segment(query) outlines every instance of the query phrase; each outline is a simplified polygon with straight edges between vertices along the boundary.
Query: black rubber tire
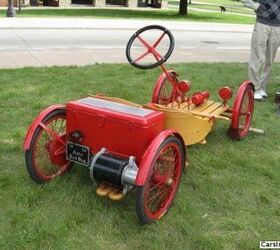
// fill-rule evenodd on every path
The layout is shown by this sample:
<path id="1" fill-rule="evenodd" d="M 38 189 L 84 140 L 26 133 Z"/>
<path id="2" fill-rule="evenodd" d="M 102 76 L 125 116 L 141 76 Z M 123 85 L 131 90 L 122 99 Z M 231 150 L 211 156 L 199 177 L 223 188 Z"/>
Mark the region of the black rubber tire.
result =
<path id="1" fill-rule="evenodd" d="M 147 178 L 146 183 L 142 186 L 137 186 L 136 189 L 136 213 L 140 224 L 150 224 L 156 221 L 162 216 L 166 214 L 171 207 L 178 191 L 183 170 L 183 167 L 185 163 L 185 155 L 183 146 L 179 139 L 174 136 L 169 136 L 162 142 L 157 151 L 154 155 L 153 161 L 153 165 L 156 161 L 162 148 L 166 146 L 167 144 L 171 143 L 175 143 L 178 145 L 180 154 L 181 161 L 180 168 L 180 173 L 177 186 L 175 188 L 174 195 L 172 199 L 169 203 L 168 206 L 164 212 L 158 219 L 151 218 L 146 212 L 145 209 L 145 186 L 149 180 L 150 176 Z M 149 166 L 151 168 L 154 166 Z M 148 170 L 151 171 L 153 170 Z"/>

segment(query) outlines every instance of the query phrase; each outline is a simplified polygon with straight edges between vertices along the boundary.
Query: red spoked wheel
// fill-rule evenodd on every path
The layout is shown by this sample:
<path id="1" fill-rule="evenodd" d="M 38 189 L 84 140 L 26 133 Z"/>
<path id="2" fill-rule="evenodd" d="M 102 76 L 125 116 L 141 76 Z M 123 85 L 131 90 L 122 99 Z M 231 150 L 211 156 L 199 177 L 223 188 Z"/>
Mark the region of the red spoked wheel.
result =
<path id="1" fill-rule="evenodd" d="M 126 56 L 130 64 L 138 68 L 143 69 L 151 69 L 160 65 L 166 61 L 170 56 L 173 51 L 174 47 L 174 38 L 172 34 L 169 30 L 162 26 L 158 25 L 150 25 L 140 29 L 132 36 L 128 42 L 126 49 Z M 155 35 L 158 38 L 154 38 Z"/>
<path id="2" fill-rule="evenodd" d="M 246 81 L 239 87 L 234 103 L 232 113 L 232 121 L 230 126 L 228 130 L 228 134 L 230 138 L 235 139 L 241 139 L 247 136 L 250 127 L 254 109 L 254 88 L 252 83 L 248 81 Z"/>
<path id="3" fill-rule="evenodd" d="M 167 78 L 166 73 L 162 73 L 157 80 L 153 91 L 152 102 L 153 103 L 164 105 L 167 105 L 173 101 L 173 99 L 177 99 L 178 92 L 174 87 L 173 85 L 177 85 L 178 82 L 177 75 L 174 71 L 167 72 L 172 80 L 172 84 Z"/>
<path id="4" fill-rule="evenodd" d="M 31 144 L 29 149 L 25 151 L 25 158 L 27 169 L 32 179 L 39 183 L 43 183 L 49 181 L 62 174 L 69 170 L 72 165 L 72 163 L 66 160 L 66 113 L 65 109 L 56 109 L 48 114 L 42 121 L 37 128 L 34 133 L 32 137 Z"/>
<path id="5" fill-rule="evenodd" d="M 169 136 L 162 142 L 154 156 L 153 155 L 152 163 L 149 167 L 149 171 L 148 176 L 143 186 L 138 186 L 136 190 L 136 209 L 137 215 L 141 224 L 149 224 L 161 218 L 168 210 L 172 204 L 178 190 L 179 185 L 182 173 L 182 170 L 184 162 L 184 154 L 182 145 L 178 139 L 174 136 Z"/>

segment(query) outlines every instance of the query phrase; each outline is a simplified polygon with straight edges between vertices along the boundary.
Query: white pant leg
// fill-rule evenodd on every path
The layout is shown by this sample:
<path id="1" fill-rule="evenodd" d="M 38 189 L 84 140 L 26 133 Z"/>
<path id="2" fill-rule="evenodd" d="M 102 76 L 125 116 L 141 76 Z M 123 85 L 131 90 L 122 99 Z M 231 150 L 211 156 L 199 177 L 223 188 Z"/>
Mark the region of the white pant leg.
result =
<path id="1" fill-rule="evenodd" d="M 257 22 L 254 27 L 254 29 L 251 40 L 251 52 L 249 66 L 248 73 L 250 81 L 252 81 L 254 85 L 256 90 L 260 89 L 261 88 L 260 81 L 260 73 L 263 69 L 265 61 L 265 57 L 266 53 L 268 39 L 270 35 L 270 30 L 271 26 L 265 25 Z"/>
<path id="2" fill-rule="evenodd" d="M 275 59 L 277 52 L 277 51 L 280 46 L 280 27 L 271 27 L 271 31 L 267 46 L 267 48 L 265 56 L 265 62 L 263 70 L 260 75 L 259 82 L 262 88 L 265 90 L 271 73 L 273 63 Z"/>

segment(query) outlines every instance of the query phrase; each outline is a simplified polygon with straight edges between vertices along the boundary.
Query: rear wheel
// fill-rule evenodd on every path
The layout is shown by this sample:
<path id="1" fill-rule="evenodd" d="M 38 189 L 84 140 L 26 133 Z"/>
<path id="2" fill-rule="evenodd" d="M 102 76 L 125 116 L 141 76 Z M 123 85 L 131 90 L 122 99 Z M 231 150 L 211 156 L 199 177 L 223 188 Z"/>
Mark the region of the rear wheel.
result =
<path id="1" fill-rule="evenodd" d="M 178 190 L 179 185 L 182 173 L 182 170 L 184 162 L 184 153 L 183 148 L 179 140 L 173 136 L 169 136 L 162 142 L 154 156 L 153 155 L 152 163 L 149 168 L 149 173 L 144 185 L 142 186 L 138 186 L 136 190 L 136 209 L 137 215 L 141 224 L 149 224 L 161 218 L 169 209 L 172 204 Z"/>
<path id="2" fill-rule="evenodd" d="M 230 126 L 228 130 L 228 135 L 233 139 L 241 139 L 247 136 L 250 127 L 254 109 L 254 89 L 252 83 L 245 81 L 239 88 L 236 98 L 234 102 L 232 114 L 232 121 Z"/>
<path id="3" fill-rule="evenodd" d="M 32 137 L 31 144 L 29 149 L 25 151 L 25 158 L 27 169 L 32 179 L 39 183 L 43 183 L 49 181 L 62 174 L 69 170 L 72 164 L 72 163 L 66 160 L 66 113 L 65 109 L 56 109 L 48 114 L 42 121 L 37 128 L 34 133 Z"/>

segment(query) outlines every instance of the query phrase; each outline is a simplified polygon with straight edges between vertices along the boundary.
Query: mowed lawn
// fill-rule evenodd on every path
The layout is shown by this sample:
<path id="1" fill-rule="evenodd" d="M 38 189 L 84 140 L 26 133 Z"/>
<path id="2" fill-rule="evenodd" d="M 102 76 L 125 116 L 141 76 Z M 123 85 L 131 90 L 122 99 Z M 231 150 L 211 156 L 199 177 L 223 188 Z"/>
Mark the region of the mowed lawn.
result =
<path id="1" fill-rule="evenodd" d="M 203 10 L 208 10 L 220 12 L 220 6 L 224 6 L 226 9 L 226 13 L 231 14 L 233 13 L 238 14 L 248 14 L 253 15 L 255 14 L 253 10 L 248 8 L 244 6 L 244 4 L 238 1 L 226 0 L 202 0 L 198 1 L 192 1 L 192 2 L 189 6 L 191 10 L 200 9 L 200 11 Z M 170 0 L 171 1 L 168 1 L 169 5 L 169 9 L 171 7 L 179 6 L 179 0 Z"/>
<path id="2" fill-rule="evenodd" d="M 139 226 L 135 211 L 135 191 L 130 192 L 120 203 L 97 197 L 94 186 L 90 180 L 88 170 L 80 166 L 76 166 L 67 174 L 46 185 L 37 185 L 29 178 L 25 166 L 22 146 L 27 127 L 41 110 L 50 105 L 57 103 L 62 103 L 91 94 L 99 93 L 123 98 L 138 103 L 146 103 L 150 101 L 154 82 L 160 73 L 159 69 L 145 71 L 133 68 L 128 65 L 101 65 L 78 67 L 29 68 L 10 70 L 0 70 L 0 192 L 0 249 L 222 249 L 259 249 L 259 240 L 280 240 L 280 202 L 279 189 L 280 171 L 279 167 L 280 157 L 280 132 L 279 127 L 280 115 L 275 112 L 274 93 L 280 90 L 280 65 L 275 65 L 269 88 L 269 99 L 263 103 L 256 103 L 252 126 L 266 130 L 264 135 L 250 133 L 248 137 L 241 141 L 232 141 L 225 135 L 228 125 L 226 121 L 218 121 L 215 128 L 207 138 L 207 144 L 190 146 L 187 150 L 190 161 L 189 169 L 183 176 L 178 194 L 169 213 L 158 222 L 149 226 Z M 170 66 L 180 73 L 181 78 L 192 81 L 191 92 L 209 90 L 213 99 L 218 101 L 217 90 L 220 86 L 227 85 L 232 87 L 236 90 L 247 75 L 247 64 L 181 64 Z"/>
<path id="3" fill-rule="evenodd" d="M 65 18 L 69 17 L 74 18 L 107 18 L 130 19 L 145 19 L 177 21 L 183 21 L 212 22 L 225 23 L 248 24 L 253 24 L 255 21 L 255 17 L 246 16 L 228 15 L 224 15 L 220 13 L 213 13 L 190 10 L 188 15 L 184 16 L 178 14 L 178 10 L 152 9 L 143 10 L 127 9 L 74 9 L 76 8 L 68 9 L 64 9 L 60 8 L 54 9 L 25 9 L 23 8 L 21 13 L 17 13 L 17 17 L 23 18 L 24 17 L 32 17 L 36 18 L 40 17 L 45 18 L 61 17 Z M 0 18 L 6 16 L 6 10 L 0 10 Z"/>

